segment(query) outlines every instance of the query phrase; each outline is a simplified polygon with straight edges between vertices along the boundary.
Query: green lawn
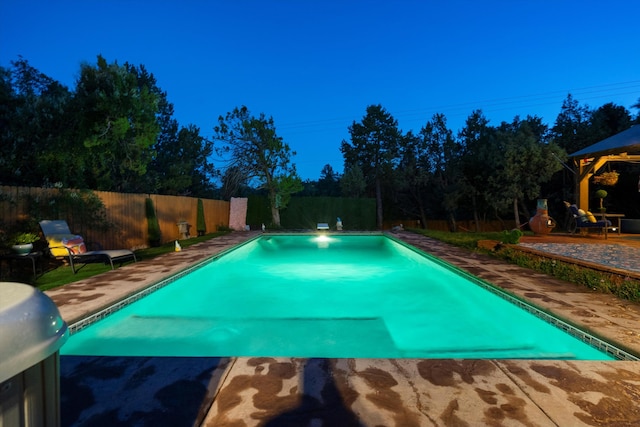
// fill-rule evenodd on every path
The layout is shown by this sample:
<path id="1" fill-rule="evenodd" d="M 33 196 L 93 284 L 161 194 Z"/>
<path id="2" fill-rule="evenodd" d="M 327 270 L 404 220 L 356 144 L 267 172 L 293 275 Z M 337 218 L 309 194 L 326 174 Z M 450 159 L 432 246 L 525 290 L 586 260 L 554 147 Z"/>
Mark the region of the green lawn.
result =
<path id="1" fill-rule="evenodd" d="M 458 232 L 454 233 L 446 231 L 429 230 L 419 229 L 410 229 L 409 231 L 424 235 L 453 245 L 473 250 L 477 249 L 477 244 L 479 240 L 488 240 L 505 241 L 506 236 L 505 232 Z M 523 234 L 531 234 L 530 232 L 526 232 Z"/>
<path id="2" fill-rule="evenodd" d="M 54 268 L 47 271 L 42 275 L 38 277 L 34 284 L 39 290 L 43 291 L 88 278 L 105 272 L 111 269 L 110 265 L 97 263 L 93 264 L 81 265 L 79 269 L 76 269 L 76 275 L 71 271 L 71 267 L 63 264 L 59 264 Z M 175 251 L 175 243 L 171 242 L 158 247 L 149 248 L 135 251 L 138 261 L 147 259 L 151 259 L 160 255 Z M 196 237 L 185 240 L 180 240 L 180 245 L 184 248 L 214 238 L 227 234 L 227 230 L 222 232 L 211 233 L 200 237 Z"/>

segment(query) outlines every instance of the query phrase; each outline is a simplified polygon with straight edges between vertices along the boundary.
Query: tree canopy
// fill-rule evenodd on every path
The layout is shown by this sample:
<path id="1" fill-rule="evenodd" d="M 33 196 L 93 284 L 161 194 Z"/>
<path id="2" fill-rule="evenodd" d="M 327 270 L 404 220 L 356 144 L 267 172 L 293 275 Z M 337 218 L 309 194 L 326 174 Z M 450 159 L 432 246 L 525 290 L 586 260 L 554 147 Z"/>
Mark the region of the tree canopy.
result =
<path id="1" fill-rule="evenodd" d="M 375 194 L 376 202 L 378 227 L 382 229 L 383 215 L 383 204 L 382 191 L 383 183 L 391 182 L 392 172 L 398 160 L 398 152 L 402 137 L 397 121 L 380 105 L 372 105 L 366 108 L 366 114 L 360 123 L 354 122 L 349 128 L 351 142 L 343 141 L 340 147 L 344 157 L 345 170 L 357 165 L 362 172 L 366 180 L 367 190 Z"/>
<path id="2" fill-rule="evenodd" d="M 320 179 L 302 183 L 292 160 L 296 152 L 277 134 L 274 120 L 263 113 L 254 117 L 246 107 L 237 108 L 218 119 L 213 140 L 203 137 L 199 128 L 193 124 L 181 125 L 174 117 L 174 108 L 154 77 L 143 65 L 119 64 L 98 56 L 95 63 L 81 64 L 74 87 L 68 88 L 36 69 L 21 57 L 0 69 L 0 183 L 7 185 L 44 186 L 228 198 L 262 191 L 270 196 L 273 224 L 279 224 L 279 210 L 286 207 L 292 194 L 322 196 L 375 197 L 377 224 L 381 228 L 385 219 L 418 219 L 424 226 L 428 218 L 446 218 L 454 231 L 457 218 L 473 218 L 477 226 L 482 218 L 513 216 L 517 227 L 527 220 L 537 197 L 550 198 L 554 203 L 572 199 L 575 178 L 570 166 L 565 164 L 566 155 L 627 129 L 632 123 L 640 123 L 640 114 L 633 115 L 624 107 L 607 102 L 596 109 L 579 103 L 570 93 L 563 102 L 556 120 L 550 128 L 534 115 L 493 126 L 480 110 L 472 111 L 456 136 L 448 127 L 445 114 L 434 114 L 417 133 L 400 131 L 397 120 L 380 104 L 366 106 L 366 115 L 349 125 L 350 140 L 340 142 L 345 172 L 339 175 L 328 163 L 319 171 Z M 617 205 L 616 210 L 631 216 L 640 216 L 640 209 L 627 194 L 636 188 L 640 166 L 626 163 L 615 167 L 621 172 L 618 187 L 611 188 L 606 202 Z M 214 153 L 221 156 L 223 174 L 214 168 Z M 640 100 L 630 108 L 640 109 Z M 215 188 L 219 176 L 221 189 Z"/>
<path id="3" fill-rule="evenodd" d="M 251 114 L 247 107 L 243 106 L 232 111 L 218 118 L 218 125 L 214 128 L 215 140 L 220 142 L 219 152 L 227 158 L 227 168 L 235 168 L 235 173 L 239 173 L 250 181 L 256 179 L 259 186 L 268 191 L 271 207 L 273 225 L 280 226 L 280 209 L 285 209 L 292 194 L 301 191 L 303 187 L 300 179 L 297 174 L 295 166 L 291 161 L 295 153 L 283 139 L 277 135 L 275 125 L 272 117 L 267 118 L 262 112 L 257 118 Z"/>
<path id="4" fill-rule="evenodd" d="M 81 64 L 75 89 L 70 90 L 34 68 L 23 58 L 13 61 L 10 69 L 0 67 L 0 139 L 3 149 L 0 155 L 0 183 L 33 186 L 47 186 L 56 184 L 68 187 L 127 192 L 163 192 L 170 194 L 211 196 L 213 187 L 211 180 L 215 173 L 211 160 L 212 144 L 200 136 L 198 127 L 190 125 L 181 128 L 173 118 L 173 106 L 166 100 L 166 94 L 158 87 L 154 76 L 142 66 L 137 67 L 127 63 L 120 65 L 98 55 L 96 64 Z"/>

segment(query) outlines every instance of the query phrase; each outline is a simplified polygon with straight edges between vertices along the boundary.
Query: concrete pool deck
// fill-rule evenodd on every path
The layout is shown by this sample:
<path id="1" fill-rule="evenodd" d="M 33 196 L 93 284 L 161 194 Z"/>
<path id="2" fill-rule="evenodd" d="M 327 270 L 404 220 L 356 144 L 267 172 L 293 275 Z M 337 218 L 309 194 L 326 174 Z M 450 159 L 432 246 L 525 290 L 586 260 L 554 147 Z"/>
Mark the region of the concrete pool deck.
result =
<path id="1" fill-rule="evenodd" d="M 350 426 L 477 426 L 625 426 L 640 425 L 640 362 L 628 361 L 468 360 L 239 358 L 72 357 L 64 355 L 61 359 L 62 422 L 64 426 L 152 425 L 157 426 L 299 426 L 303 425 Z M 465 270 L 636 354 L 640 354 L 640 305 L 625 301 L 502 262 L 485 255 L 461 249 L 412 233 L 400 232 L 393 236 Z M 150 260 L 127 265 L 99 276 L 45 292 L 56 302 L 64 319 L 71 324 L 104 307 L 215 254 L 257 236 L 259 232 L 241 232 L 228 235 Z M 585 245 L 585 252 L 601 252 L 603 243 L 640 249 L 640 242 L 610 236 L 608 240 L 570 236 L 567 243 Z M 563 239 L 557 236 L 523 239 L 523 243 L 562 243 Z"/>

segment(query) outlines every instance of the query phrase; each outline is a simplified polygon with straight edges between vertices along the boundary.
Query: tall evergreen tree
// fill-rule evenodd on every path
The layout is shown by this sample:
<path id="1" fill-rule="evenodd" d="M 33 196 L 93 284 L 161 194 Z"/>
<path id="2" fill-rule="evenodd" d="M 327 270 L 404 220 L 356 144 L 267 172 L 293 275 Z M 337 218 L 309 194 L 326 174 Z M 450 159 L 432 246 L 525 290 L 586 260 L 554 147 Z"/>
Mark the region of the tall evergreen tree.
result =
<path id="1" fill-rule="evenodd" d="M 317 192 L 319 196 L 331 196 L 335 197 L 340 195 L 340 175 L 336 173 L 330 165 L 326 164 L 323 168 L 321 172 L 320 177 L 316 184 Z"/>
<path id="2" fill-rule="evenodd" d="M 343 141 L 341 145 L 341 151 L 344 156 L 345 170 L 357 164 L 367 180 L 367 188 L 375 194 L 377 211 L 377 226 L 382 230 L 383 222 L 383 181 L 390 182 L 393 170 L 399 159 L 399 146 L 402 136 L 398 126 L 397 120 L 380 105 L 372 105 L 366 108 L 366 114 L 360 123 L 353 122 L 349 129 L 351 136 L 351 142 Z"/>
<path id="3" fill-rule="evenodd" d="M 591 112 L 588 106 L 580 106 L 577 100 L 576 101 L 570 93 L 563 102 L 561 109 L 551 130 L 551 136 L 556 144 L 565 150 L 568 154 L 578 151 L 591 144 L 592 138 L 588 136 L 589 123 Z"/>
<path id="4" fill-rule="evenodd" d="M 452 231 L 456 230 L 455 212 L 462 194 L 462 183 L 459 162 L 461 150 L 460 144 L 453 137 L 452 131 L 447 128 L 445 115 L 435 114 L 432 118 L 420 131 L 420 135 L 424 142 L 423 144 L 426 150 L 425 154 L 427 158 L 431 173 L 430 187 L 432 191 L 438 195 L 438 202 L 446 214 Z"/>
<path id="5" fill-rule="evenodd" d="M 433 193 L 428 189 L 433 176 L 432 168 L 426 153 L 425 140 L 409 131 L 403 138 L 400 151 L 400 160 L 395 174 L 396 184 L 398 191 L 396 195 L 398 209 L 405 218 L 419 218 L 423 228 L 427 223 L 428 214 L 435 215 L 432 202 Z"/>
<path id="6" fill-rule="evenodd" d="M 461 162 L 461 167 L 465 192 L 471 203 L 471 208 L 476 226 L 476 231 L 480 231 L 480 224 L 481 212 L 485 212 L 489 205 L 487 198 L 487 183 L 492 172 L 490 167 L 494 157 L 500 154 L 493 152 L 495 133 L 495 128 L 489 126 L 489 121 L 480 110 L 474 110 L 466 120 L 464 126 L 458 136 L 458 140 L 462 147 L 463 152 Z"/>

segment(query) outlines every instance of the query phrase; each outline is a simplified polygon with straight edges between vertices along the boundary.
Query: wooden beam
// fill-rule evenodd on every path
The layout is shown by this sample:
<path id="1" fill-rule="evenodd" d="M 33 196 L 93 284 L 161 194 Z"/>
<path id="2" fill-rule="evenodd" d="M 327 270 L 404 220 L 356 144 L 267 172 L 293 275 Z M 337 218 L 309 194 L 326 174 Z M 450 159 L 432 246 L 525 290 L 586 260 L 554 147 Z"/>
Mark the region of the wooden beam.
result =
<path id="1" fill-rule="evenodd" d="M 633 155 L 629 156 L 624 153 L 624 159 L 622 155 L 611 155 L 586 159 L 576 159 L 578 170 L 578 174 L 576 178 L 576 204 L 578 208 L 588 212 L 589 209 L 589 179 L 600 169 L 607 163 L 611 161 L 633 161 L 636 156 L 640 161 L 640 156 Z"/>

